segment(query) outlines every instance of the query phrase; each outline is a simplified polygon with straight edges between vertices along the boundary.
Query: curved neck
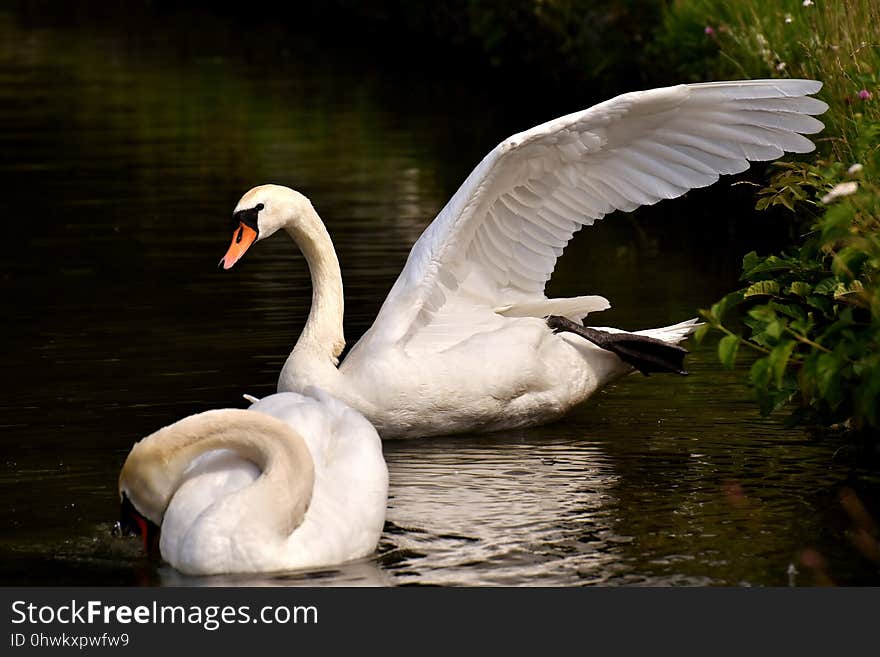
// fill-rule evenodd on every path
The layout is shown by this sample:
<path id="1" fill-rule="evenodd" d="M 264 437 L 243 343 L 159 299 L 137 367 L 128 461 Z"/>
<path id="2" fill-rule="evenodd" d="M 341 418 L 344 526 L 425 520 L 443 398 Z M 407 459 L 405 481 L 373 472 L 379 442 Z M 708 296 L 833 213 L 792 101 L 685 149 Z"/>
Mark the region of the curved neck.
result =
<path id="1" fill-rule="evenodd" d="M 262 532 L 269 531 L 281 538 L 288 537 L 301 522 L 310 502 L 314 483 L 314 463 L 304 439 L 284 422 L 260 412 L 235 409 L 222 409 L 189 416 L 152 434 L 135 445 L 128 457 L 120 474 L 119 485 L 120 493 L 125 492 L 138 511 L 160 526 L 168 505 L 183 481 L 187 469 L 194 459 L 206 452 L 221 449 L 234 450 L 239 456 L 252 462 L 262 471 L 262 475 L 250 485 L 236 493 L 244 508 L 261 508 L 258 529 Z M 247 524 L 249 518 L 243 518 L 242 523 Z"/>
<path id="2" fill-rule="evenodd" d="M 303 252 L 310 271 L 312 286 L 312 302 L 309 317 L 294 350 L 307 351 L 310 355 L 327 357 L 335 367 L 345 344 L 343 329 L 344 301 L 342 279 L 339 263 L 331 238 L 310 202 L 305 199 L 305 203 L 301 205 L 295 221 L 291 218 L 283 227 Z"/>

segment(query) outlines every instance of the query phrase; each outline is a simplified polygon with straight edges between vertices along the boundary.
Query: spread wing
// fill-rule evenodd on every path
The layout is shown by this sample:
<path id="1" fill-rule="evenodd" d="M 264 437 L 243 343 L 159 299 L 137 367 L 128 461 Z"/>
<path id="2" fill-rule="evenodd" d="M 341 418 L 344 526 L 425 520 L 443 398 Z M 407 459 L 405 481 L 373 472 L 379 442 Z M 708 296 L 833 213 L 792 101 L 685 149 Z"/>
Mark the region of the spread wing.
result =
<path id="1" fill-rule="evenodd" d="M 600 296 L 548 301 L 543 290 L 564 248 L 575 232 L 616 210 L 627 211 L 712 184 L 722 175 L 745 171 L 751 161 L 776 159 L 786 152 L 811 152 L 815 145 L 802 135 L 818 132 L 825 126 L 812 116 L 828 109 L 824 102 L 808 96 L 820 90 L 821 83 L 808 80 L 759 80 L 681 85 L 625 94 L 585 110 L 542 124 L 503 141 L 484 158 L 414 245 L 406 264 L 368 334 L 369 339 L 407 343 L 434 330 L 450 344 L 494 324 L 501 314 L 543 316 L 552 312 L 582 317 L 588 312 L 608 307 Z"/>

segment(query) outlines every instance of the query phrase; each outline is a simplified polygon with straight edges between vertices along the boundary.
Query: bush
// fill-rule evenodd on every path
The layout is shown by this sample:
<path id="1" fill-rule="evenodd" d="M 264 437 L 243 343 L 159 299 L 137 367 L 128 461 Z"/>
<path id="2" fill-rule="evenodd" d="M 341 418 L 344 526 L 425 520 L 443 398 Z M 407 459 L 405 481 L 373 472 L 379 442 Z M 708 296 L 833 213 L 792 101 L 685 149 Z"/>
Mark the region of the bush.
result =
<path id="1" fill-rule="evenodd" d="M 880 134 L 880 3 L 856 0 L 847 3 L 798 1 L 771 3 L 744 0 L 733 4 L 717 0 L 693 0 L 676 3 L 666 15 L 656 47 L 677 43 L 677 30 L 689 30 L 685 45 L 701 32 L 706 42 L 693 59 L 687 50 L 673 48 L 668 62 L 672 70 L 705 77 L 802 77 L 823 80 L 822 98 L 831 108 L 821 119 L 827 124 L 812 162 L 779 162 L 768 186 L 758 193 L 757 208 L 787 207 L 801 237 L 782 253 L 764 256 L 749 252 L 743 259 L 742 287 L 701 313 L 707 323 L 697 335 L 700 340 L 712 329 L 723 334 L 717 350 L 722 364 L 732 367 L 742 346 L 760 354 L 747 376 L 763 414 L 793 403 L 791 422 L 829 427 L 837 425 L 873 433 L 880 429 L 880 202 L 878 138 Z M 708 60 L 702 59 L 707 48 L 715 49 Z"/>

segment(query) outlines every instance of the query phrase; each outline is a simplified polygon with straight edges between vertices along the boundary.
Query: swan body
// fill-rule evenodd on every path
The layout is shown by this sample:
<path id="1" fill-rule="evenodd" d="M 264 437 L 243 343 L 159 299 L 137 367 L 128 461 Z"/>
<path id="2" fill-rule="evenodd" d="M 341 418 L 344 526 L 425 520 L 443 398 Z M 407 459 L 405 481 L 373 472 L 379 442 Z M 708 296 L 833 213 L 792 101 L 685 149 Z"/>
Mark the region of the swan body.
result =
<path id="1" fill-rule="evenodd" d="M 573 334 L 552 332 L 544 319 L 554 315 L 580 322 L 588 315 L 611 307 L 601 296 L 548 299 L 543 291 L 563 250 L 575 232 L 616 210 L 627 211 L 712 184 L 722 175 L 745 171 L 750 161 L 775 159 L 785 152 L 809 152 L 815 145 L 803 135 L 818 132 L 824 125 L 812 116 L 824 112 L 828 105 L 812 97 L 822 84 L 811 80 L 758 80 L 683 85 L 625 94 L 590 108 L 551 121 L 504 140 L 482 160 L 414 245 L 404 267 L 375 320 L 340 365 L 338 360 L 344 346 L 342 279 L 336 254 L 326 229 L 306 196 L 279 185 L 263 185 L 246 192 L 235 209 L 236 232 L 221 265 L 228 270 L 251 245 L 283 228 L 299 246 L 309 265 L 313 287 L 311 312 L 302 333 L 280 374 L 278 391 L 299 391 L 317 384 L 363 413 L 386 439 L 530 426 L 556 419 L 610 381 L 634 370 L 615 355 Z M 681 342 L 698 326 L 693 320 L 671 326 L 636 332 L 670 343 Z"/>
<path id="2" fill-rule="evenodd" d="M 189 416 L 152 434 L 135 445 L 122 468 L 119 482 L 120 498 L 130 501 L 134 511 L 161 528 L 159 547 L 163 558 L 179 571 L 193 575 L 268 572 L 327 566 L 363 557 L 374 551 L 383 527 L 387 499 L 388 477 L 377 432 L 362 415 L 318 389 L 310 388 L 307 396 L 282 392 L 257 401 L 248 410 L 222 409 Z"/>

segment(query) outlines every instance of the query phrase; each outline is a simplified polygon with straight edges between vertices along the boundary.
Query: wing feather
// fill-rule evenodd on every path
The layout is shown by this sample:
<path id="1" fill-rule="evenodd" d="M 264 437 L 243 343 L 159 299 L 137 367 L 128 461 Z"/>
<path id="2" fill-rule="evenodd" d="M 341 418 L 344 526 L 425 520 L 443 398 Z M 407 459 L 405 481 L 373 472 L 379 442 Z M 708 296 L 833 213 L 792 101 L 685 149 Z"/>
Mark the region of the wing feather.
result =
<path id="1" fill-rule="evenodd" d="M 442 335 L 445 345 L 470 336 L 480 327 L 496 326 L 495 311 L 516 315 L 562 307 L 576 316 L 608 305 L 585 296 L 570 300 L 547 300 L 543 289 L 572 234 L 616 210 L 627 211 L 712 184 L 721 176 L 747 170 L 750 161 L 776 159 L 786 151 L 801 153 L 814 149 L 813 143 L 802 135 L 818 133 L 824 125 L 813 116 L 825 112 L 827 104 L 809 96 L 819 91 L 821 83 L 808 80 L 757 80 L 683 85 L 625 94 L 583 111 L 567 115 L 518 134 L 502 142 L 482 160 L 413 247 L 406 265 L 365 338 L 407 343 L 422 330 L 423 336 Z M 425 329 L 434 321 L 436 329 Z"/>

